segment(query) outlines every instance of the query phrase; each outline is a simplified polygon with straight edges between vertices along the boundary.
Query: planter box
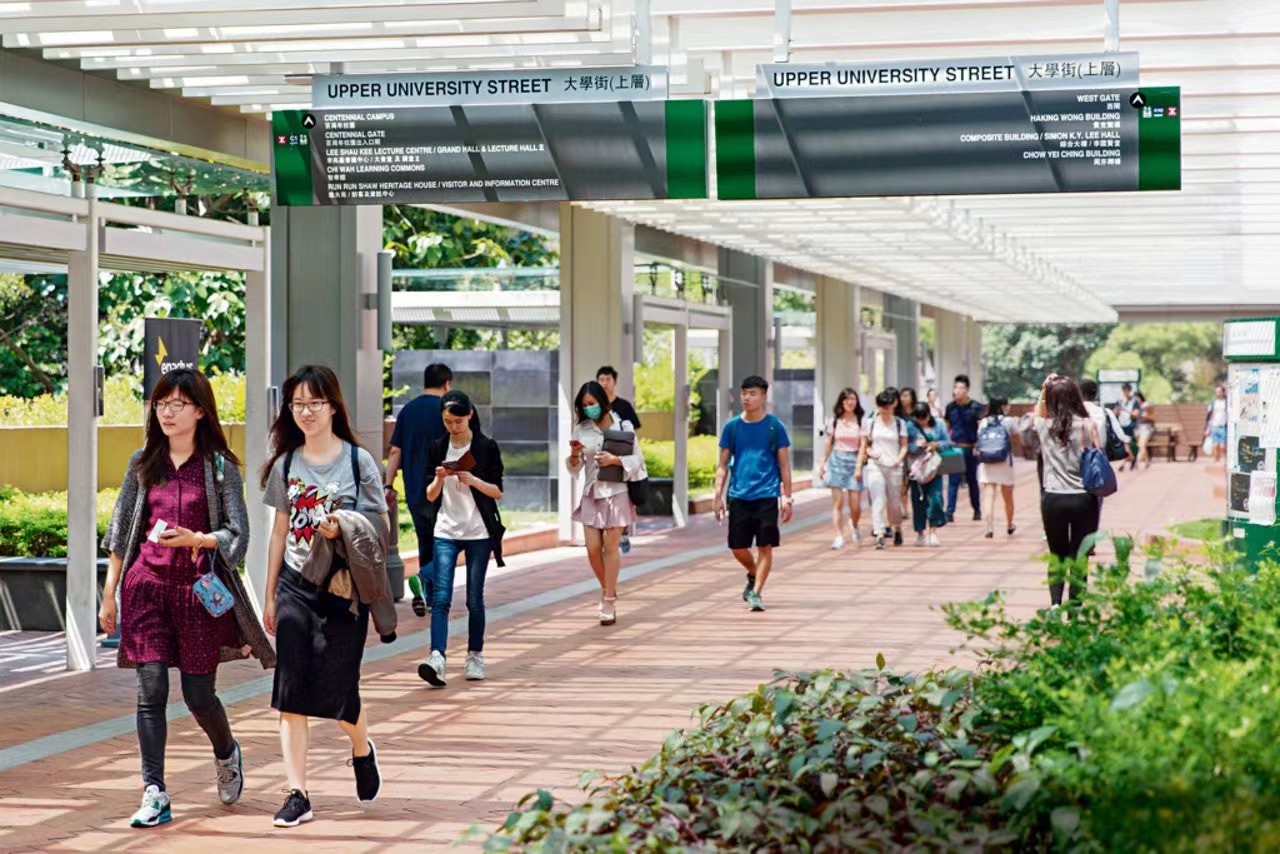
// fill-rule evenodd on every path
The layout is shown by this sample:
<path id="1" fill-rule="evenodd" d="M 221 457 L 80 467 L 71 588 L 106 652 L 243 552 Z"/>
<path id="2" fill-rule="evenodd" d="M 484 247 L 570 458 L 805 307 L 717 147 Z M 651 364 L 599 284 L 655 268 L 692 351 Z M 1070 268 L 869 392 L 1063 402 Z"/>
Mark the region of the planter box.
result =
<path id="1" fill-rule="evenodd" d="M 0 630 L 45 631 L 65 631 L 66 558 L 38 558 L 12 557 L 0 559 Z M 101 558 L 97 567 L 99 599 L 105 582 L 108 560 Z"/>
<path id="2" fill-rule="evenodd" d="M 649 480 L 649 490 L 645 501 L 636 508 L 638 516 L 673 516 L 673 481 L 668 479 L 651 478 Z"/>

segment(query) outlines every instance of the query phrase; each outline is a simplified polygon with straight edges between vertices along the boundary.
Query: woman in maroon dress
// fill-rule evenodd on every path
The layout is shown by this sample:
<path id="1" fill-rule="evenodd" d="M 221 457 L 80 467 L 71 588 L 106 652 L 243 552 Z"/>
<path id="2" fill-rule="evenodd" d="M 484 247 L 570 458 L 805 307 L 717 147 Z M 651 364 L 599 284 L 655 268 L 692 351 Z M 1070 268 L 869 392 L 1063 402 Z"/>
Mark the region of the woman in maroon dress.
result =
<path id="1" fill-rule="evenodd" d="M 102 628 L 111 633 L 120 617 L 120 666 L 137 668 L 137 725 L 144 789 L 142 804 L 130 822 L 134 827 L 151 827 L 171 821 L 170 800 L 165 788 L 164 764 L 167 735 L 166 708 L 169 697 L 169 668 L 179 668 L 184 701 L 212 744 L 219 800 L 228 805 L 239 799 L 243 786 L 241 756 L 224 709 L 215 692 L 215 674 L 220 661 L 254 654 L 268 667 L 275 660 L 235 569 L 244 557 L 248 542 L 248 520 L 237 459 L 228 447 L 217 416 L 213 392 L 206 378 L 193 370 L 176 370 L 165 375 L 155 387 L 147 425 L 145 447 L 132 456 L 105 541 L 111 558 L 99 617 Z M 196 582 L 213 569 L 235 604 L 215 617 L 218 607 L 208 608 L 194 590 Z M 123 579 L 121 605 L 117 615 L 116 592 Z"/>

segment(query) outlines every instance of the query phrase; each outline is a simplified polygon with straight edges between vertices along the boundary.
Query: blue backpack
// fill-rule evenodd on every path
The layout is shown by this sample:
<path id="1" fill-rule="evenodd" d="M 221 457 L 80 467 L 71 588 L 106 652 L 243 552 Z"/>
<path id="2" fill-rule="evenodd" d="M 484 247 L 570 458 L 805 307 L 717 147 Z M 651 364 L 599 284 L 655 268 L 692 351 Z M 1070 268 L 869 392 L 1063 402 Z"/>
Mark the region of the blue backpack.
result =
<path id="1" fill-rule="evenodd" d="M 988 417 L 986 425 L 979 432 L 975 448 L 978 459 L 983 463 L 1001 463 L 1010 459 L 1012 451 L 1011 438 L 1008 431 L 998 419 Z"/>

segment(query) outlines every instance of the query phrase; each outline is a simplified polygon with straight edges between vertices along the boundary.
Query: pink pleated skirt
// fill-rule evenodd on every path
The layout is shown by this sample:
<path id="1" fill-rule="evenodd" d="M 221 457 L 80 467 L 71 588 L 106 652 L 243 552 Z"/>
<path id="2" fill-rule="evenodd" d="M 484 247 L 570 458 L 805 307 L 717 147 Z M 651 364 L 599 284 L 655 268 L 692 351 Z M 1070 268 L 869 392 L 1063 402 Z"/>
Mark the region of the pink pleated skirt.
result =
<path id="1" fill-rule="evenodd" d="M 572 515 L 572 520 L 585 526 L 598 529 L 623 528 L 634 524 L 636 520 L 635 509 L 627 493 L 624 492 L 613 496 L 602 498 L 594 497 L 588 494 L 584 494 L 578 507 Z"/>

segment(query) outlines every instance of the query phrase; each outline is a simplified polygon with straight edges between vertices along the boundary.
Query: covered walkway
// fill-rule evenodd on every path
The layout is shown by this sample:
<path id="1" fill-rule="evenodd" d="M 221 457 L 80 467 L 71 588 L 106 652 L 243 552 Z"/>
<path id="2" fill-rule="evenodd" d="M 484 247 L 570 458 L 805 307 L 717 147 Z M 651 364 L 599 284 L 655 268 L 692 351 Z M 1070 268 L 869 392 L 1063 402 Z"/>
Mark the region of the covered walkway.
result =
<path id="1" fill-rule="evenodd" d="M 565 549 L 517 558 L 490 586 L 489 682 L 465 684 L 456 663 L 449 689 L 433 692 L 413 672 L 425 641 L 425 624 L 401 606 L 402 638 L 392 646 L 373 645 L 366 656 L 364 687 L 386 780 L 381 798 L 363 810 L 356 803 L 343 740 L 317 724 L 311 790 L 317 821 L 288 832 L 269 827 L 283 777 L 274 713 L 269 709 L 270 679 L 249 662 L 222 669 L 222 696 L 245 749 L 247 786 L 243 800 L 231 809 L 216 805 L 206 744 L 180 702 L 172 708 L 168 782 L 174 801 L 174 824 L 152 831 L 129 830 L 126 819 L 136 803 L 138 762 L 133 734 L 133 674 L 112 668 L 85 673 L 0 675 L 0 850 L 118 850 L 209 851 L 251 843 L 256 850 L 364 851 L 441 850 L 473 822 L 496 827 L 521 795 L 541 786 L 572 798 L 582 770 L 622 771 L 656 751 L 669 730 L 688 724 L 697 705 L 724 700 L 769 679 L 775 668 L 867 667 L 881 651 L 893 667 L 906 670 L 948 661 L 959 638 L 943 625 L 935 606 L 1006 589 L 1015 612 L 1028 613 L 1045 602 L 1033 468 L 1022 464 L 1018 536 L 985 541 L 979 524 L 965 521 L 943 531 L 945 548 L 831 551 L 826 492 L 804 494 L 765 597 L 769 612 L 751 615 L 739 600 L 741 573 L 721 545 L 723 534 L 708 517 L 695 517 L 685 530 L 640 539 L 628 560 L 617 628 L 604 630 L 593 622 L 595 586 L 580 549 Z M 1148 534 L 1165 533 L 1171 523 L 1220 514 L 1222 473 L 1203 464 L 1159 463 L 1146 472 L 1122 474 L 1120 495 L 1107 501 L 1103 528 Z"/>

